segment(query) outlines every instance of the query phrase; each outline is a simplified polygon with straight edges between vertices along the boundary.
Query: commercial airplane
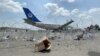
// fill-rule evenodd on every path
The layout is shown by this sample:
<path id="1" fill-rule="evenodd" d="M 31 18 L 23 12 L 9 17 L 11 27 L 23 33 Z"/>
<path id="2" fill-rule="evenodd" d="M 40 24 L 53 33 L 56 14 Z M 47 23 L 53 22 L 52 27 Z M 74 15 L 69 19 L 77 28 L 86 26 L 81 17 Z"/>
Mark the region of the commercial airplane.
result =
<path id="1" fill-rule="evenodd" d="M 72 23 L 73 22 L 75 21 L 72 20 L 62 25 L 49 24 L 40 23 L 42 22 L 38 19 L 37 20 L 37 16 L 36 18 L 35 15 L 27 8 L 23 8 L 24 11 L 27 18 L 23 20 L 25 21 L 25 23 L 38 27 L 44 29 L 49 30 L 53 30 L 55 32 L 56 31 L 60 31 L 65 30 L 67 26 L 70 27 L 68 25 Z"/>

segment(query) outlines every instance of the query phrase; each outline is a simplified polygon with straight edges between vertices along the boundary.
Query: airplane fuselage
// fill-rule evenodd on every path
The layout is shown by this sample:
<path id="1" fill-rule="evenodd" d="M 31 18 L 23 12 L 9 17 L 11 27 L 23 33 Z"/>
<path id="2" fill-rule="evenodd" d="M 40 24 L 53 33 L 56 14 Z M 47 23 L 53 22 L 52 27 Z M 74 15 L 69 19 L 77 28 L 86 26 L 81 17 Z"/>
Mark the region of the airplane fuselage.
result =
<path id="1" fill-rule="evenodd" d="M 50 30 L 56 29 L 62 25 L 60 25 L 49 24 L 45 24 L 40 22 L 32 22 L 31 20 L 25 19 L 24 18 L 25 22 L 26 23 L 34 26 L 45 29 Z"/>

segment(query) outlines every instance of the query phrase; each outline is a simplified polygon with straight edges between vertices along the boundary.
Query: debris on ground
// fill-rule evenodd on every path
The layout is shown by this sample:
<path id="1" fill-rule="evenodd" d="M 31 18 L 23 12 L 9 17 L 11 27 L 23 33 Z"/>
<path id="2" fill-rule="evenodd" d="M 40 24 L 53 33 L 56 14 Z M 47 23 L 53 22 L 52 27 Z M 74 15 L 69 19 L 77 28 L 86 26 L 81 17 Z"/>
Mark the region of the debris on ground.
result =
<path id="1" fill-rule="evenodd" d="M 77 35 L 77 38 L 73 40 L 78 40 L 83 39 L 83 37 L 84 33 Z"/>
<path id="2" fill-rule="evenodd" d="M 84 40 L 88 39 L 93 38 L 93 34 L 91 33 L 91 29 L 93 28 L 87 27 L 89 28 L 85 28 L 85 29 L 82 33 L 82 34 L 77 35 L 77 38 L 73 40 L 79 40 L 83 39 Z"/>
<path id="3" fill-rule="evenodd" d="M 51 49 L 51 44 L 47 37 L 44 37 L 44 38 L 38 41 L 35 45 L 35 51 L 40 52 L 45 52 L 45 51 L 49 52 Z"/>

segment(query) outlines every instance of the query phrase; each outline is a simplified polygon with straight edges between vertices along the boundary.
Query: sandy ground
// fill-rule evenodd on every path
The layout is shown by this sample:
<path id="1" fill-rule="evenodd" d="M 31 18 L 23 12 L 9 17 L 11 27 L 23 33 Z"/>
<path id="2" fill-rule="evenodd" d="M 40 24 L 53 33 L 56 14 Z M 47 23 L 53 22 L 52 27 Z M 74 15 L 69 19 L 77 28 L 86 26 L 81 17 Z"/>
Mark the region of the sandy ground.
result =
<path id="1" fill-rule="evenodd" d="M 99 38 L 100 34 L 100 33 L 95 33 L 94 35 L 96 36 L 92 39 L 83 40 L 77 41 L 72 39 L 74 38 L 71 37 L 75 37 L 70 34 L 67 34 L 67 35 L 61 38 L 57 38 L 54 40 L 50 40 L 52 45 L 51 50 L 51 52 L 42 53 L 40 52 L 34 52 L 34 47 L 33 47 L 35 42 L 33 42 L 22 40 L 12 40 L 14 41 L 9 40 L 2 42 L 0 42 L 0 56 L 100 56 L 100 36 Z"/>

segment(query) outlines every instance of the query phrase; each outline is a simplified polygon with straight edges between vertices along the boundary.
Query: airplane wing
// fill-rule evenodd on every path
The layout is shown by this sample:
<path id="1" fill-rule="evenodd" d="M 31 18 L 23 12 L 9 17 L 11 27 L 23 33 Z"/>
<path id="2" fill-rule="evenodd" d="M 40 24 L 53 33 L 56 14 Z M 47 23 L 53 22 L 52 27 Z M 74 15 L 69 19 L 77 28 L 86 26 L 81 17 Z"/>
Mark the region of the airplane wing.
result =
<path id="1" fill-rule="evenodd" d="M 70 21 L 64 24 L 56 29 L 54 29 L 54 31 L 61 30 L 70 24 L 74 22 L 73 20 Z"/>

